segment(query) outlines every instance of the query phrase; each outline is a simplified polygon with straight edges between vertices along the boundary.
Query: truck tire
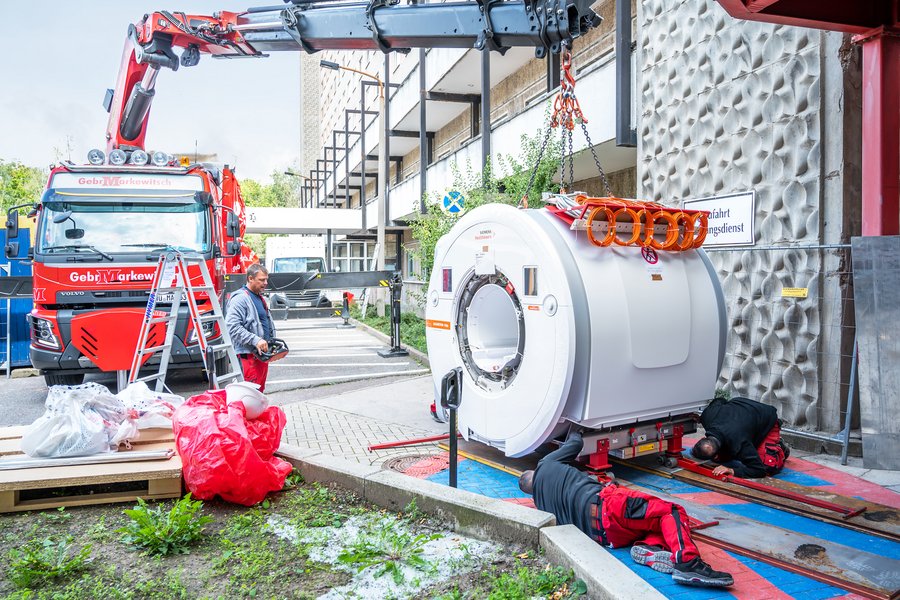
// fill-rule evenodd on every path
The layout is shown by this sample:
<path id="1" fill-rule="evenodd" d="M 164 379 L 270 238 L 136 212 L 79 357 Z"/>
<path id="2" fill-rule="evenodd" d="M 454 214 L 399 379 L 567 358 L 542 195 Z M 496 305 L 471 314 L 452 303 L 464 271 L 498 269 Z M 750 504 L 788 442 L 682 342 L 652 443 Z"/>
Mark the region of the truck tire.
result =
<path id="1" fill-rule="evenodd" d="M 44 376 L 47 387 L 58 385 L 65 385 L 69 386 L 82 384 L 84 379 L 84 374 L 64 374 L 46 373 Z"/>

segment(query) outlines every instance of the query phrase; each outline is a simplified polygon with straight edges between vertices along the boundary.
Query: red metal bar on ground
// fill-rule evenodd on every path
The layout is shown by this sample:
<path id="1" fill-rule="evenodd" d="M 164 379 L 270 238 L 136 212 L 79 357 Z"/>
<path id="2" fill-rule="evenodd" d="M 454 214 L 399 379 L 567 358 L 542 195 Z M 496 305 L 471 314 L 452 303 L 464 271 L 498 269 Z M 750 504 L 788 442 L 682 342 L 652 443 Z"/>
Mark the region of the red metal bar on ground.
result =
<path id="1" fill-rule="evenodd" d="M 682 458 L 678 460 L 678 465 L 686 470 L 726 482 L 796 501 L 808 504 L 840 513 L 846 519 L 856 516 L 864 512 L 866 508 L 855 510 L 844 506 L 797 493 L 792 492 L 768 485 L 733 476 L 726 476 L 718 477 L 712 474 L 712 470 L 687 459 Z"/>
<path id="2" fill-rule="evenodd" d="M 704 522 L 697 519 L 687 514 L 688 526 L 691 531 L 695 531 L 707 528 L 714 526 L 719 525 L 719 520 L 713 520 L 708 522 Z"/>
<path id="3" fill-rule="evenodd" d="M 441 435 L 389 442 L 378 444 L 374 444 L 367 447 L 369 451 L 399 447 L 439 441 L 449 439 L 450 435 L 448 434 L 443 434 Z M 461 437 L 461 434 L 457 434 L 457 437 Z"/>
<path id="4" fill-rule="evenodd" d="M 869 588 L 857 583 L 845 580 L 791 563 L 776 558 L 765 554 L 722 541 L 714 536 L 701 533 L 696 533 L 692 531 L 692 536 L 695 541 L 699 540 L 718 548 L 755 559 L 770 565 L 843 589 L 866 598 L 882 600 L 891 600 L 894 596 Z"/>

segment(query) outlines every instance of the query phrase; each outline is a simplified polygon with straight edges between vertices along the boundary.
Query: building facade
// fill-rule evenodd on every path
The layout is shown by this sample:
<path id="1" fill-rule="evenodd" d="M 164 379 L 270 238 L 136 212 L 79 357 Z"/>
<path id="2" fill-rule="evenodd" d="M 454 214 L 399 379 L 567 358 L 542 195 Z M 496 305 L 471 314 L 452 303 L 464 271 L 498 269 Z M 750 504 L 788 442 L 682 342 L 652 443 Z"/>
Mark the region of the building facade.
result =
<path id="1" fill-rule="evenodd" d="M 616 77 L 616 7 L 627 7 L 628 1 L 602 0 L 594 4 L 604 23 L 574 43 L 577 90 L 594 150 L 607 173 L 613 194 L 675 205 L 693 199 L 752 193 L 754 201 L 751 244 L 737 248 L 712 247 L 708 250 L 725 289 L 730 328 L 727 355 L 719 385 L 731 393 L 774 403 L 791 426 L 810 431 L 838 432 L 845 416 L 853 339 L 853 309 L 849 273 L 849 236 L 859 234 L 861 107 L 859 51 L 837 33 L 732 20 L 714 0 L 639 0 L 630 3 L 633 46 L 627 60 L 632 67 L 630 80 Z M 361 211 L 364 228 L 343 240 L 344 252 L 364 255 L 374 253 L 378 159 L 387 156 L 390 166 L 386 203 L 387 265 L 402 270 L 408 292 L 422 287 L 419 267 L 406 250 L 415 245 L 407 225 L 422 209 L 424 197 L 439 197 L 452 187 L 454 170 L 479 169 L 488 159 L 495 174 L 505 166 L 498 156 L 519 157 L 521 135 L 540 136 L 559 80 L 558 62 L 536 59 L 531 49 L 512 48 L 503 56 L 471 50 L 436 49 L 408 53 L 326 52 L 303 58 L 303 168 L 308 177 L 304 205 Z M 573 141 L 575 188 L 593 196 L 604 192 L 585 137 L 576 131 Z M 617 81 L 630 86 L 634 146 L 617 145 Z M 319 69 L 321 59 L 384 78 L 387 100 L 382 114 L 376 79 L 350 71 Z M 388 122 L 387 148 L 378 148 L 379 129 Z M 806 291 L 803 298 L 783 294 L 794 289 Z M 417 310 L 416 293 L 410 293 L 409 309 Z M 347 268 L 368 263 L 347 260 Z"/>

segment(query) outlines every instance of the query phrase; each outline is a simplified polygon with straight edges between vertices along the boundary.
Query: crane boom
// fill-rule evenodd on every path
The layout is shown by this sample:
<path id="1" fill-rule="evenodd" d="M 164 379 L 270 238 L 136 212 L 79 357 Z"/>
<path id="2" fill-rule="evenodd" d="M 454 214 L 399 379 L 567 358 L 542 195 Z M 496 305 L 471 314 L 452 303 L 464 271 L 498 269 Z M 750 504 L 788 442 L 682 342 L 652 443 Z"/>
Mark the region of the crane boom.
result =
<path id="1" fill-rule="evenodd" d="M 602 19 L 590 8 L 591 0 L 481 0 L 462 2 L 399 5 L 399 0 L 330 3 L 311 0 L 289 0 L 289 6 L 252 8 L 242 13 L 220 12 L 210 16 L 161 11 L 146 15 L 138 24 L 130 25 L 115 90 L 108 90 L 105 105 L 110 115 L 107 130 L 107 149 L 143 149 L 149 113 L 159 70 L 195 66 L 203 53 L 218 58 L 260 58 L 274 51 L 373 50 L 406 52 L 413 48 L 475 48 L 504 52 L 511 47 L 534 47 L 537 58 L 558 52 L 563 42 L 569 42 L 599 24 Z M 175 53 L 176 48 L 182 49 L 180 56 Z"/>

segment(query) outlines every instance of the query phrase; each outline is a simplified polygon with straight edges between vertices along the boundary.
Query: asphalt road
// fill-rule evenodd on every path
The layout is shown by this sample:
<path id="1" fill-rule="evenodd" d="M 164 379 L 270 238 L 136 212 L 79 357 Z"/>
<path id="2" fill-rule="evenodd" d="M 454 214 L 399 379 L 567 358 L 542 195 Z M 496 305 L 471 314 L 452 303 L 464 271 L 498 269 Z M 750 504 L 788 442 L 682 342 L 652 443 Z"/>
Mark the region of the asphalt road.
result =
<path id="1" fill-rule="evenodd" d="M 376 351 L 387 348 L 382 342 L 361 330 L 335 327 L 340 320 L 330 319 L 298 319 L 276 322 L 277 336 L 285 340 L 292 351 L 287 357 L 271 365 L 267 385 L 267 395 L 273 404 L 283 405 L 315 398 L 326 397 L 391 381 L 425 373 L 427 369 L 409 357 L 381 358 Z M 30 424 L 44 412 L 44 403 L 48 390 L 43 377 L 0 378 L 0 426 L 21 425 Z M 188 397 L 208 389 L 206 379 L 199 370 L 170 371 L 167 381 L 173 392 Z M 86 381 L 94 381 L 115 390 L 115 374 L 99 374 L 86 377 Z"/>

